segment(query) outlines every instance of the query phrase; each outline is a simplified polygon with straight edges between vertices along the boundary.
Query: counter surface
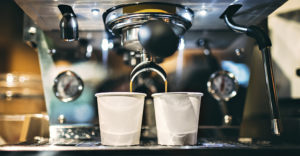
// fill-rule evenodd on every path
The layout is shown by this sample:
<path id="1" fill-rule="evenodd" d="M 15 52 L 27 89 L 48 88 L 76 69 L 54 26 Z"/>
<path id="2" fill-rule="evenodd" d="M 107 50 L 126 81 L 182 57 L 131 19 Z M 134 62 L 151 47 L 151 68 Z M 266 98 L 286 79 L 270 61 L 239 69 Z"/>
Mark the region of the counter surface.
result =
<path id="1" fill-rule="evenodd" d="M 27 145 L 8 145 L 0 147 L 0 156 L 7 155 L 44 155 L 56 155 L 54 156 L 61 155 L 256 155 L 289 155 L 291 154 L 296 155 L 300 155 L 300 144 L 289 144 L 285 143 L 275 144 L 270 144 L 263 142 L 259 144 L 243 144 L 238 142 L 230 141 L 210 141 L 206 140 L 198 143 L 198 145 L 192 146 L 166 146 L 156 145 L 152 142 L 143 142 L 138 146 L 124 146 L 120 147 L 106 146 L 101 145 L 100 142 L 80 142 L 75 144 L 70 143 L 66 145 L 51 145 L 47 143 L 43 145 L 39 144 Z"/>

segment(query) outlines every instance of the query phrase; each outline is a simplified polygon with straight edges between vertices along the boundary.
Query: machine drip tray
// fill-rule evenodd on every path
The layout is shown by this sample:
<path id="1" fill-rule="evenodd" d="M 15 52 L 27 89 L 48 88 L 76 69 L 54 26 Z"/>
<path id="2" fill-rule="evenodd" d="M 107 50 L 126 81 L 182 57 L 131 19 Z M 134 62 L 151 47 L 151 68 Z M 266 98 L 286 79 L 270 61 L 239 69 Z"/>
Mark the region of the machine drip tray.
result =
<path id="1" fill-rule="evenodd" d="M 223 155 L 227 155 L 234 156 L 232 155 L 244 156 L 273 155 L 296 155 L 300 153 L 300 145 L 290 144 L 278 144 L 274 145 L 270 144 L 243 144 L 236 141 L 230 141 L 228 140 L 224 141 L 205 139 L 200 139 L 199 143 L 194 146 L 165 146 L 157 145 L 157 140 L 146 140 L 141 142 L 141 145 L 135 146 L 120 146 L 122 147 L 105 146 L 101 145 L 99 141 L 84 141 L 75 143 L 71 143 L 68 145 L 64 143 L 63 146 L 50 144 L 49 143 L 43 144 L 15 145 L 10 145 L 0 146 L 0 156 L 10 155 L 31 156 L 36 156 L 45 155 L 49 156 L 56 155 L 54 156 L 62 155 L 73 156 L 90 155 L 88 156 L 97 155 L 141 155 L 145 156 L 152 155 L 168 155 L 172 156 L 177 155 L 211 155 L 217 155 L 215 156 Z"/>
<path id="2" fill-rule="evenodd" d="M 237 138 L 221 138 L 223 140 L 211 138 L 199 137 L 197 145 L 191 146 L 166 146 L 158 145 L 156 139 L 150 139 L 142 138 L 140 144 L 135 146 L 102 146 L 100 140 L 71 140 L 73 139 L 53 142 L 49 143 L 48 139 L 42 139 L 37 143 L 23 143 L 12 145 L 0 145 L 0 155 L 3 156 L 7 155 L 38 156 L 42 154 L 49 155 L 68 155 L 72 156 L 81 155 L 148 155 L 217 155 L 244 155 L 254 156 L 263 155 L 282 155 L 300 153 L 300 144 L 296 144 L 286 143 L 282 141 L 279 143 L 272 143 L 264 141 L 252 143 L 241 143 L 237 141 Z M 231 128 L 219 127 L 220 130 L 232 131 L 236 131 L 236 128 L 232 127 Z M 216 127 L 200 127 L 199 132 L 202 130 L 208 131 Z"/>
<path id="3" fill-rule="evenodd" d="M 259 143 L 250 143 L 252 144 L 241 143 L 236 140 L 218 140 L 214 139 L 202 138 L 196 145 L 192 146 L 163 146 L 157 144 L 157 140 L 153 139 L 143 140 L 141 141 L 140 145 L 128 146 L 109 146 L 101 145 L 101 142 L 96 140 L 92 141 L 77 140 L 65 142 L 61 142 L 51 143 L 45 141 L 40 143 L 35 143 L 31 144 L 27 143 L 23 143 L 11 145 L 0 145 L 0 151 L 37 151 L 52 150 L 58 151 L 81 150 L 174 150 L 183 149 L 181 150 L 188 149 L 211 149 L 209 148 L 218 149 L 261 149 L 266 148 L 270 149 L 275 148 L 279 149 L 298 148 L 300 151 L 300 144 L 295 144 L 281 143 L 273 144 L 269 142 Z"/>

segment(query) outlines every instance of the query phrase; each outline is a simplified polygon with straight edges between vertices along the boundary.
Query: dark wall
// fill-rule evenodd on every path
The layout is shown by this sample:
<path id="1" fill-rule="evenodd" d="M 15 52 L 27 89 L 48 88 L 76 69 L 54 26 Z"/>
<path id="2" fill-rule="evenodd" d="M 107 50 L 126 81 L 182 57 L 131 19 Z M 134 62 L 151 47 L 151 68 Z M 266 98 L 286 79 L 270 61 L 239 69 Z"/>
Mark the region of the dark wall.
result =
<path id="1" fill-rule="evenodd" d="M 10 52 L 13 47 L 15 42 L 19 42 L 22 40 L 23 20 L 23 11 L 17 6 L 13 0 L 1 0 L 0 3 L 0 73 L 8 72 L 9 70 L 9 61 L 11 56 Z"/>

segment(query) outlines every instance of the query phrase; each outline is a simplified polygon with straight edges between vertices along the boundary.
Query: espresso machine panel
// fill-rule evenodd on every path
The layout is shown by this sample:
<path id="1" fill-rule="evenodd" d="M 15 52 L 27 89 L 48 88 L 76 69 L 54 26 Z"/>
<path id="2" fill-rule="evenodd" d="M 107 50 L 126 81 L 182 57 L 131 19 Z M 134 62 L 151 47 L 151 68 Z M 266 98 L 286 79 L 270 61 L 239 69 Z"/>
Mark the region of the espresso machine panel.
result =
<path id="1" fill-rule="evenodd" d="M 239 85 L 232 73 L 223 71 L 220 63 L 224 60 L 230 60 L 240 63 L 249 64 L 249 59 L 256 43 L 245 35 L 235 33 L 229 29 L 227 25 L 237 28 L 243 28 L 233 24 L 237 23 L 246 27 L 258 24 L 287 0 L 235 0 L 206 0 L 202 1 L 188 0 L 170 0 L 155 2 L 144 0 L 138 3 L 132 0 L 121 1 L 89 0 L 66 1 L 30 0 L 14 0 L 33 21 L 25 24 L 25 34 L 32 26 L 37 29 L 36 33 L 27 35 L 27 40 L 36 43 L 39 57 L 46 103 L 50 124 L 50 137 L 54 142 L 66 139 L 99 139 L 98 119 L 95 93 L 111 91 L 147 90 L 149 94 L 153 92 L 164 91 L 204 91 L 204 109 L 210 109 L 212 113 L 208 111 L 201 112 L 200 124 L 224 126 L 217 121 L 205 120 L 211 118 L 224 118 L 225 125 L 238 127 L 241 122 L 242 113 L 235 113 L 239 115 L 220 114 L 218 103 L 239 103 L 231 106 L 239 106 L 238 112 L 242 112 L 246 94 L 245 93 L 246 88 L 237 89 Z M 229 6 L 234 6 L 234 4 L 242 5 L 230 16 L 229 20 L 219 18 Z M 153 116 L 151 99 L 146 99 L 148 109 L 145 111 L 147 116 Z M 169 43 L 171 47 L 161 51 L 160 44 Z M 163 29 L 163 33 L 156 33 L 152 27 L 159 27 Z M 208 40 L 209 47 L 201 45 L 200 40 Z M 152 118 L 144 118 L 154 127 Z M 166 35 L 169 40 L 159 40 Z M 218 71 L 222 71 L 212 76 L 209 81 L 209 76 Z M 152 32 L 148 35 L 142 36 L 148 32 Z M 157 83 L 157 79 L 164 80 Z M 149 39 L 157 37 L 154 41 Z M 232 123 L 232 119 L 238 119 Z M 233 19 L 235 23 L 230 23 Z"/>
<path id="2" fill-rule="evenodd" d="M 72 6 L 74 11 L 78 17 L 78 25 L 80 26 L 79 30 L 84 31 L 95 31 L 104 30 L 105 28 L 101 15 L 108 9 L 123 4 L 133 4 L 138 2 L 134 0 L 116 0 L 112 1 L 100 0 L 87 0 L 65 1 L 56 1 L 44 0 L 40 1 L 32 0 L 15 0 L 16 3 L 23 9 L 26 14 L 30 16 L 41 29 L 45 31 L 54 30 L 59 30 L 58 24 L 61 19 L 61 14 L 57 6 L 61 4 Z M 213 0 L 215 1 L 207 0 L 198 1 L 196 0 L 161 0 L 156 2 L 160 2 L 176 4 L 180 4 L 194 10 L 195 16 L 191 30 L 219 30 L 228 29 L 224 22 L 218 18 L 230 4 L 240 4 L 244 6 L 239 11 L 235 19 L 237 23 L 242 23 L 247 26 L 257 24 L 285 2 L 287 0 L 253 0 Z M 149 0 L 138 1 L 139 2 L 152 2 L 154 1 Z M 96 14 L 92 13 L 93 9 L 96 9 Z"/>

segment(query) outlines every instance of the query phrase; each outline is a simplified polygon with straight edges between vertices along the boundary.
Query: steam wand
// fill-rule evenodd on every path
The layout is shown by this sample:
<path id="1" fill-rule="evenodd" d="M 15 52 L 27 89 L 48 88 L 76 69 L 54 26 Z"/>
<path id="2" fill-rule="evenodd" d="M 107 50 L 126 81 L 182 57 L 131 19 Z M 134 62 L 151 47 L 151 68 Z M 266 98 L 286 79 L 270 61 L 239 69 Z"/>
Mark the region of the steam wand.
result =
<path id="1" fill-rule="evenodd" d="M 222 20 L 223 18 L 225 22 L 229 28 L 236 32 L 243 33 L 244 33 L 248 36 L 253 38 L 256 40 L 260 50 L 261 50 L 263 59 L 265 77 L 266 79 L 268 97 L 269 99 L 271 111 L 271 116 L 272 120 L 271 121 L 273 134 L 277 136 L 280 136 L 279 121 L 280 117 L 279 116 L 279 110 L 277 102 L 277 97 L 274 78 L 273 74 L 272 63 L 271 55 L 270 50 L 271 42 L 267 34 L 257 26 L 253 26 L 245 27 L 235 24 L 232 18 L 235 13 L 243 6 L 239 4 L 235 4 L 229 6 L 220 17 Z"/>

